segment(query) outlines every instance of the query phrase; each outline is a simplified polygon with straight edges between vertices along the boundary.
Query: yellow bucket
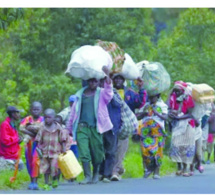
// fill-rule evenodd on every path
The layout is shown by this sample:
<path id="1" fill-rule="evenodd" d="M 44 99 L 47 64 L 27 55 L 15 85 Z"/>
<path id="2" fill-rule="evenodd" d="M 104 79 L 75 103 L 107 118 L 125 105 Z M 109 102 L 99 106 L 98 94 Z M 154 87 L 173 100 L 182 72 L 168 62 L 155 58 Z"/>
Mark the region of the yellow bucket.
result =
<path id="1" fill-rule="evenodd" d="M 83 171 L 82 168 L 79 163 L 74 154 L 71 150 L 68 150 L 66 153 L 62 154 L 59 155 L 58 160 L 58 165 L 65 179 L 68 179 L 75 178 Z"/>

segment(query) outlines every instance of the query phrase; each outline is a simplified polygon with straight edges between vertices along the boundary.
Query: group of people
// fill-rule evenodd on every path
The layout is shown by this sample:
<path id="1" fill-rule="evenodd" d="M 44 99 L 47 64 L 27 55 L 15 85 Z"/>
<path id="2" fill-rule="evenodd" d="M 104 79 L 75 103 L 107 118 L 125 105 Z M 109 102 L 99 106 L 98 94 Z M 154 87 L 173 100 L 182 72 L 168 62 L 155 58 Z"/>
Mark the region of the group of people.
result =
<path id="1" fill-rule="evenodd" d="M 188 83 L 180 81 L 175 82 L 166 103 L 162 99 L 160 93 L 149 96 L 143 86 L 143 81 L 138 77 L 136 84 L 139 90 L 138 93 L 125 86 L 125 79 L 120 73 L 110 74 L 108 68 L 104 66 L 103 70 L 106 75 L 104 79 L 98 80 L 94 78 L 88 80 L 82 88 L 74 95 L 70 96 L 69 100 L 70 106 L 57 114 L 50 108 L 46 109 L 43 116 L 41 115 L 42 111 L 42 106 L 40 102 L 33 102 L 31 106 L 31 115 L 21 120 L 20 126 L 20 130 L 24 135 L 24 140 L 18 133 L 18 128 L 14 122 L 20 118 L 19 110 L 14 107 L 9 106 L 7 112 L 9 116 L 1 125 L 0 130 L 0 156 L 15 162 L 18 158 L 20 148 L 19 144 L 23 141 L 25 142 L 25 150 L 26 164 L 31 181 L 28 188 L 34 190 L 38 189 L 37 179 L 40 173 L 45 175 L 45 182 L 44 189 L 50 189 L 49 182 L 49 176 L 52 175 L 52 187 L 57 187 L 60 173 L 57 160 L 59 154 L 71 149 L 82 164 L 85 179 L 79 184 L 87 184 L 96 183 L 100 180 L 104 182 L 119 181 L 125 170 L 123 166 L 123 160 L 127 151 L 129 142 L 129 136 L 124 139 L 119 139 L 119 134 L 123 131 L 122 126 L 125 121 L 122 122 L 121 109 L 124 102 L 128 105 L 130 112 L 134 113 L 139 121 L 139 127 L 133 131 L 132 140 L 141 144 L 142 157 L 144 169 L 144 178 L 148 178 L 152 173 L 155 180 L 160 178 L 159 170 L 162 164 L 163 150 L 165 144 L 165 140 L 168 134 L 165 128 L 168 123 L 171 136 L 170 156 L 171 160 L 177 163 L 176 175 L 192 176 L 195 168 L 201 173 L 205 170 L 202 165 L 202 161 L 204 157 L 203 153 L 206 149 L 206 143 L 203 138 L 209 130 L 209 138 L 215 130 L 215 107 L 210 103 L 210 110 L 206 112 L 204 117 L 200 118 L 194 117 L 193 110 L 195 103 L 189 91 Z M 93 169 L 91 172 L 91 163 Z"/>

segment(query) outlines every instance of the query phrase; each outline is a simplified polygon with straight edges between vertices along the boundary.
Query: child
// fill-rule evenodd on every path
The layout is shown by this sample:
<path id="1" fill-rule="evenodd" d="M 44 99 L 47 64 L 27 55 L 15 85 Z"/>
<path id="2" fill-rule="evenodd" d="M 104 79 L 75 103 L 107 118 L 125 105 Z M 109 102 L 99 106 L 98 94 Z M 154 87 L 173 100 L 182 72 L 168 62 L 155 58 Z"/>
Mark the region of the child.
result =
<path id="1" fill-rule="evenodd" d="M 161 160 L 163 156 L 163 150 L 165 138 L 167 136 L 164 127 L 164 122 L 167 118 L 167 112 L 168 114 L 167 106 L 162 100 L 160 97 L 160 94 L 158 94 L 156 95 L 149 96 L 149 99 L 150 103 L 147 103 L 143 110 L 143 112 L 137 115 L 138 119 L 142 119 L 141 123 L 138 129 L 138 134 L 141 138 L 141 147 L 143 160 L 144 170 L 144 178 L 145 178 L 149 177 L 152 172 L 154 174 L 153 178 L 156 179 L 160 179 L 159 172 L 162 161 Z"/>
<path id="2" fill-rule="evenodd" d="M 44 187 L 45 191 L 50 189 L 49 182 L 49 176 L 51 173 L 52 179 L 52 187 L 55 188 L 58 186 L 58 179 L 57 181 L 58 173 L 58 155 L 62 152 L 66 152 L 66 139 L 64 135 L 63 137 L 63 132 L 62 128 L 59 124 L 54 121 L 55 117 L 55 111 L 52 109 L 46 109 L 44 113 L 44 119 L 45 121 L 41 126 L 37 135 L 35 139 L 36 143 L 41 150 L 42 152 L 42 157 L 41 162 L 40 171 L 45 177 L 45 183 Z"/>
<path id="3" fill-rule="evenodd" d="M 55 123 L 56 121 L 62 128 L 63 134 L 66 140 L 66 151 L 70 150 L 70 148 L 72 144 L 72 138 L 69 134 L 68 130 L 65 129 L 65 125 L 62 124 L 62 120 L 61 116 L 56 115 L 55 119 Z M 59 181 L 61 172 L 59 168 L 58 182 Z M 72 181 L 73 181 L 73 179 L 69 180 Z"/>
<path id="4" fill-rule="evenodd" d="M 25 153 L 27 169 L 31 179 L 31 183 L 29 184 L 28 189 L 33 190 L 38 190 L 37 177 L 38 179 L 39 173 L 39 165 L 40 163 L 38 154 L 35 141 L 35 137 L 39 128 L 38 128 L 40 124 L 44 121 L 44 118 L 40 115 L 42 111 L 42 106 L 40 102 L 33 102 L 31 106 L 31 115 L 26 117 L 21 121 L 20 126 L 20 131 L 25 134 L 24 139 L 24 141 L 26 145 L 26 149 Z"/>

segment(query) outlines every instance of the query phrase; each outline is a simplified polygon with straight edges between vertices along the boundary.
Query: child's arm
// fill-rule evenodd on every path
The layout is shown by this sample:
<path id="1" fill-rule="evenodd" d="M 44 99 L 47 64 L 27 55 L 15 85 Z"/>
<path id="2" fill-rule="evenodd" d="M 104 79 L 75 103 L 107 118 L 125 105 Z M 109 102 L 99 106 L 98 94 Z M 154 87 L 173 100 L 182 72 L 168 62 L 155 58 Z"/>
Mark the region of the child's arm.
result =
<path id="1" fill-rule="evenodd" d="M 62 144 L 62 153 L 65 153 L 66 151 L 66 141 L 63 141 Z"/>
<path id="2" fill-rule="evenodd" d="M 25 129 L 22 129 L 22 133 L 26 134 L 32 137 L 33 137 L 37 136 L 32 132 L 29 131 Z"/>

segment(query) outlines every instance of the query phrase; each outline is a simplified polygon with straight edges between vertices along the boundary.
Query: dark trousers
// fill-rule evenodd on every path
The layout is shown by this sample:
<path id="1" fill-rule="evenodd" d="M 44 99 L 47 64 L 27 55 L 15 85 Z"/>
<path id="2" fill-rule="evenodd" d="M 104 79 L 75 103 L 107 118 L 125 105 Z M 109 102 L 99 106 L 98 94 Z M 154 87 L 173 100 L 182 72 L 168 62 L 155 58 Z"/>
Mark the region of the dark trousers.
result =
<path id="1" fill-rule="evenodd" d="M 117 135 L 115 134 L 113 134 L 112 130 L 108 131 L 103 134 L 103 141 L 105 153 L 105 158 L 102 163 L 100 169 L 100 175 L 103 175 L 105 177 L 110 177 L 112 175 L 113 165 L 114 167 L 115 158 L 117 147 Z"/>

